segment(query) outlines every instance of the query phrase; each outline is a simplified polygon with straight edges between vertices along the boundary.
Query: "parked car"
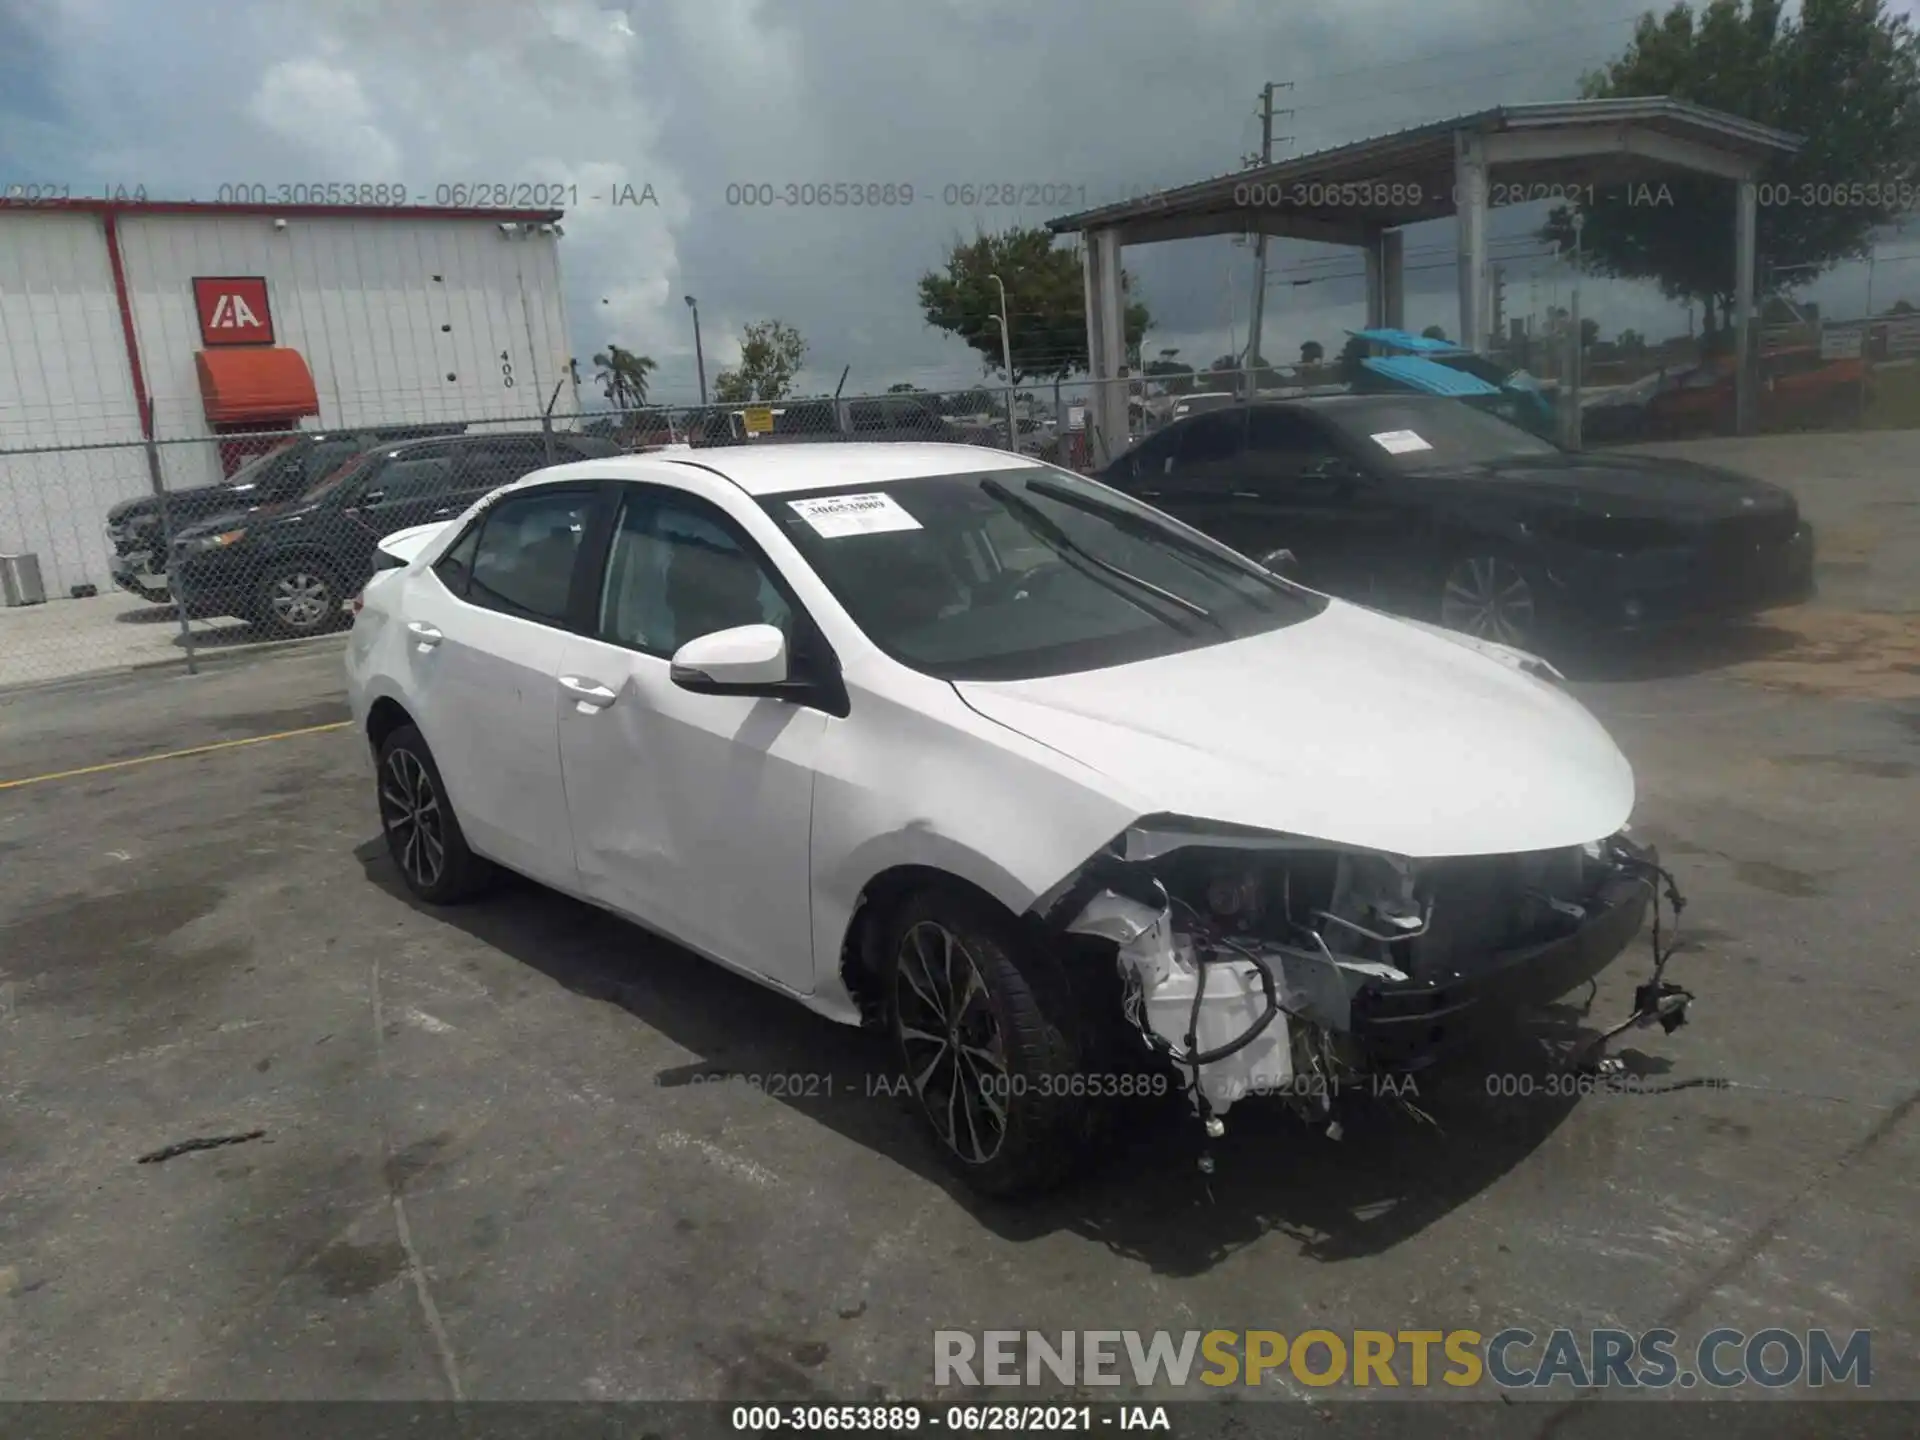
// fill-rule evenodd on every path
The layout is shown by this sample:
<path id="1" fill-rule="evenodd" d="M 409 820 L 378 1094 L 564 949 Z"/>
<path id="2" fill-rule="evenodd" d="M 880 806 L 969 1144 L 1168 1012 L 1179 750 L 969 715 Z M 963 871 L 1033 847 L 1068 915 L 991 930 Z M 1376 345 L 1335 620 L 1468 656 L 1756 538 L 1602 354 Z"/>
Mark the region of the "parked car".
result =
<path id="1" fill-rule="evenodd" d="M 373 570 L 376 544 L 383 535 L 435 518 L 456 515 L 481 495 L 549 463 L 548 442 L 557 463 L 619 453 L 610 439 L 581 435 L 502 432 L 403 442 L 360 452 L 299 498 L 210 517 L 180 531 L 171 548 L 168 568 L 186 606 L 197 615 L 236 615 L 275 635 L 298 636 L 320 633 L 340 622 L 343 603 Z"/>
<path id="2" fill-rule="evenodd" d="M 296 499 L 336 467 L 370 446 L 411 438 L 462 433 L 464 424 L 397 426 L 298 432 L 284 445 L 254 459 L 218 484 L 167 491 L 165 517 L 174 533 L 210 516 Z M 118 588 L 159 604 L 172 599 L 165 572 L 170 538 L 163 527 L 160 497 L 149 494 L 116 504 L 108 512 L 106 530 L 114 552 L 109 567 Z"/>
<path id="3" fill-rule="evenodd" d="M 699 430 L 702 443 L 710 445 L 835 440 L 979 443 L 986 433 L 956 425 L 943 418 L 931 396 L 901 395 L 867 399 L 820 398 L 785 401 L 761 407 L 738 407 L 706 416 Z M 768 410 L 771 430 L 758 433 L 746 429 L 745 412 L 757 408 Z M 1004 444 L 1005 425 L 995 432 Z"/>
<path id="4" fill-rule="evenodd" d="M 1648 438 L 1649 408 L 1654 397 L 1666 387 L 1667 378 L 1664 372 L 1656 372 L 1637 380 L 1582 399 L 1581 422 L 1581 442 L 1587 444 L 1633 443 Z"/>
<path id="5" fill-rule="evenodd" d="M 1761 426 L 1770 429 L 1828 425 L 1851 419 L 1858 411 L 1864 377 L 1862 360 L 1824 358 L 1817 347 L 1796 347 L 1769 353 L 1759 358 L 1757 402 Z M 1737 400 L 1733 357 L 1724 355 L 1672 375 L 1647 402 L 1645 433 L 1648 438 L 1674 438 L 1697 434 L 1733 433 L 1736 424 Z"/>
<path id="6" fill-rule="evenodd" d="M 1396 619 L 1306 590 L 1104 485 L 1012 454 L 939 444 L 739 447 L 689 460 L 630 457 L 543 471 L 449 522 L 392 535 L 362 597 L 345 659 L 352 717 L 374 752 L 381 827 L 404 885 L 431 904 L 476 896 L 502 867 L 624 915 L 837 1021 L 880 1027 L 944 1158 L 981 1191 L 1013 1194 L 1057 1179 L 1098 1143 L 1114 1094 L 1184 1093 L 1210 1136 L 1237 1101 L 1264 1093 L 1325 1125 L 1362 1123 L 1364 1076 L 1405 1073 L 1589 980 L 1640 931 L 1659 861 L 1624 834 L 1635 793 L 1629 762 L 1547 665 L 1516 650 Z M 1690 997 L 1662 975 L 1660 960 L 1628 1019 L 1678 1026 Z"/>
<path id="7" fill-rule="evenodd" d="M 1234 392 L 1221 391 L 1217 392 L 1199 392 L 1182 395 L 1175 400 L 1171 408 L 1171 420 L 1178 420 L 1209 411 L 1233 406 L 1239 402 L 1239 396 Z"/>
<path id="8" fill-rule="evenodd" d="M 1460 400 L 1549 439 L 1557 434 L 1558 418 L 1554 401 L 1528 372 L 1454 343 L 1391 328 L 1376 328 L 1348 333 L 1392 353 L 1362 358 L 1352 390 L 1359 393 L 1414 393 L 1440 395 Z"/>
<path id="9" fill-rule="evenodd" d="M 1813 592 L 1814 536 L 1788 491 L 1729 471 L 1679 459 L 1569 451 L 1455 400 L 1417 396 L 1356 395 L 1259 404 L 1178 421 L 1114 460 L 1100 478 L 1248 554 L 1293 551 L 1301 579 L 1318 588 L 1482 637 L 1531 647 L 1576 633 L 1643 629 L 1694 618 L 1739 616 L 1804 600 Z"/>

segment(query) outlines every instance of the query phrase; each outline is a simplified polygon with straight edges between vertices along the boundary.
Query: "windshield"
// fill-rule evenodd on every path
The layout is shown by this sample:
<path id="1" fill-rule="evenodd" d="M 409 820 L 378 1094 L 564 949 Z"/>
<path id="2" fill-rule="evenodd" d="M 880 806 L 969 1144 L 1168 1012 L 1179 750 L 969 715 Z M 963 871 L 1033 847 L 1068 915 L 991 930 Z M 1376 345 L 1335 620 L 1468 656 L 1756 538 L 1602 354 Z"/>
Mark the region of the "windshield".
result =
<path id="1" fill-rule="evenodd" d="M 1409 397 L 1371 397 L 1363 403 L 1329 405 L 1318 413 L 1341 430 L 1363 454 L 1394 468 L 1409 471 L 1479 465 L 1545 458 L 1561 453 L 1555 445 L 1504 420 L 1456 400 Z"/>
<path id="2" fill-rule="evenodd" d="M 250 460 L 222 482 L 228 489 L 246 489 L 258 484 L 272 468 L 278 464 L 286 455 L 293 442 L 287 442 Z"/>
<path id="3" fill-rule="evenodd" d="M 1023 679 L 1107 667 L 1264 633 L 1320 614 L 1326 599 L 1287 583 L 1226 548 L 1173 525 L 1156 512 L 1072 473 L 1041 465 L 902 480 L 851 492 L 845 488 L 764 497 L 761 503 L 864 632 L 887 654 L 916 670 L 947 680 Z"/>

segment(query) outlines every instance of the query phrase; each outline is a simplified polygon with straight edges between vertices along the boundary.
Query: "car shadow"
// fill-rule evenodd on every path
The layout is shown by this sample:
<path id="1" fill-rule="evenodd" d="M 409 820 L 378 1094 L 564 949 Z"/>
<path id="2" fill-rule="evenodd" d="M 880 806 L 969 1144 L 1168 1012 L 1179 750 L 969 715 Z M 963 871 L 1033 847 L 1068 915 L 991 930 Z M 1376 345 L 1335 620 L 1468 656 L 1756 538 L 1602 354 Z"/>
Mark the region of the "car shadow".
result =
<path id="1" fill-rule="evenodd" d="M 1713 672 L 1779 655 L 1800 643 L 1800 637 L 1784 627 L 1758 621 L 1694 625 L 1648 635 L 1595 637 L 1559 646 L 1549 657 L 1568 679 L 1577 682 L 1625 682 L 1683 678 Z"/>
<path id="2" fill-rule="evenodd" d="M 1019 1203 L 978 1197 L 944 1166 L 906 1098 L 905 1085 L 878 1035 L 842 1026 L 606 912 L 515 877 L 485 900 L 457 907 L 425 907 L 408 892 L 377 837 L 355 849 L 370 882 L 440 923 L 452 925 L 579 995 L 619 1007 L 700 1060 L 658 1072 L 654 1083 L 667 1088 L 728 1076 L 762 1077 L 765 1090 L 790 1108 L 945 1190 L 984 1227 L 1016 1243 L 1064 1230 L 1084 1236 L 1162 1275 L 1196 1276 L 1276 1232 L 1293 1240 L 1306 1258 L 1330 1263 L 1384 1252 L 1420 1233 L 1504 1177 L 1545 1142 L 1578 1101 L 1551 1080 L 1559 1060 L 1597 1034 L 1576 1006 L 1549 1010 L 1527 1029 L 1461 1058 L 1443 1078 L 1417 1077 L 1399 1093 L 1355 1096 L 1338 1140 L 1275 1101 L 1243 1102 L 1230 1112 L 1225 1135 L 1209 1144 L 1171 1079 L 1165 1093 L 1119 1104 L 1111 1137 L 1093 1163 L 1061 1189 Z"/>

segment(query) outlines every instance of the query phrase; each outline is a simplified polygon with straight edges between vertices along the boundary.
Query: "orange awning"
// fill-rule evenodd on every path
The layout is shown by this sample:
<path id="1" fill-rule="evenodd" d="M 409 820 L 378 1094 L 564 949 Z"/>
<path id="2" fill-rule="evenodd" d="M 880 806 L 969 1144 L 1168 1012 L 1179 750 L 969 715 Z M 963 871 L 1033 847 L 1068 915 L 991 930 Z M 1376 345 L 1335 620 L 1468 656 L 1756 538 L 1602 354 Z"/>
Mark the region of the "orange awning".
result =
<path id="1" fill-rule="evenodd" d="M 216 424 L 295 419 L 318 414 L 317 392 L 308 365 L 298 350 L 282 347 L 235 347 L 196 352 L 196 363 L 207 421 Z"/>

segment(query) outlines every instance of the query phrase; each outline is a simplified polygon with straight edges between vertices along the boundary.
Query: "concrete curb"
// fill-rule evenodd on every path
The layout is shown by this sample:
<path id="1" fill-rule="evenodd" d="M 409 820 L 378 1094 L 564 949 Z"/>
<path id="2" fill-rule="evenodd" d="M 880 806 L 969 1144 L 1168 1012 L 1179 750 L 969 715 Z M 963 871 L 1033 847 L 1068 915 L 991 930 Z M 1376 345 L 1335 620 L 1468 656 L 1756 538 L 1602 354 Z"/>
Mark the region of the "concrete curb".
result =
<path id="1" fill-rule="evenodd" d="M 155 671 L 178 670 L 182 676 L 188 676 L 186 654 L 182 653 L 164 658 L 131 662 L 43 680 L 0 686 L 0 703 L 27 695 L 53 692 L 70 687 L 80 688 L 107 680 L 130 677 Z M 194 658 L 197 666 L 204 672 L 279 653 L 317 647 L 328 642 L 344 643 L 347 631 L 325 635 L 227 645 L 210 652 L 197 650 Z"/>

